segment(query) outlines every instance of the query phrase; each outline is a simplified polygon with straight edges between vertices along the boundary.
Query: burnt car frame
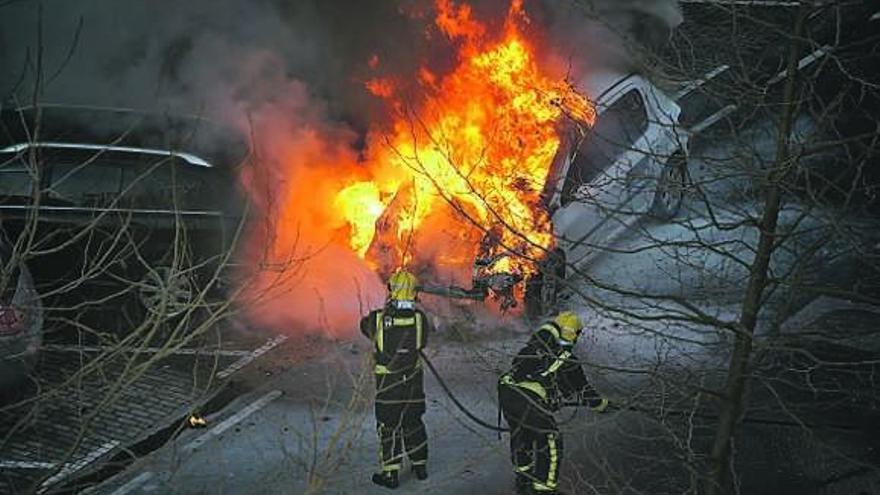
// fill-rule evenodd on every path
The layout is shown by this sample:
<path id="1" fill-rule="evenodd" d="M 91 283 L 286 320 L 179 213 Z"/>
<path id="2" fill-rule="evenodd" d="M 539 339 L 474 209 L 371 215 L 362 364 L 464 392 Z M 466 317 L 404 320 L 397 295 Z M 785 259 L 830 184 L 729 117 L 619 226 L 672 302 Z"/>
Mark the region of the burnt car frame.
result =
<path id="1" fill-rule="evenodd" d="M 584 94 L 595 95 L 597 118 L 591 127 L 573 120 L 563 127 L 561 143 L 551 164 L 543 193 L 543 203 L 550 216 L 556 247 L 541 261 L 538 273 L 526 278 L 525 300 L 527 316 L 538 317 L 554 310 L 561 283 L 575 271 L 584 267 L 596 253 L 602 252 L 617 237 L 639 219 L 648 216 L 666 221 L 672 219 L 681 207 L 688 180 L 687 167 L 689 132 L 679 124 L 680 108 L 675 101 L 647 79 L 636 74 L 595 72 L 577 85 Z M 498 258 L 497 247 L 485 240 L 473 268 L 473 289 L 450 295 L 477 299 L 492 294 L 506 308 L 516 305 L 513 286 L 523 280 L 522 275 L 493 273 L 490 260 Z"/>

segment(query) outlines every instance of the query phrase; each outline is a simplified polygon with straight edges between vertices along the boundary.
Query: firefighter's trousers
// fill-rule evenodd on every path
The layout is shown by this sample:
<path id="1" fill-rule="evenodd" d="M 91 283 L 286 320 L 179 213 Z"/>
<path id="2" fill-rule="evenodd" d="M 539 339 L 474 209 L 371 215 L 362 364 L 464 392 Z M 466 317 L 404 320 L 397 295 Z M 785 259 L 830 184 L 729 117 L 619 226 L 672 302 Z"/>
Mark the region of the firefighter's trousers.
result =
<path id="1" fill-rule="evenodd" d="M 421 369 L 416 369 L 406 373 L 376 374 L 377 390 L 376 394 L 375 409 L 379 439 L 382 471 L 398 471 L 401 467 L 405 452 L 413 465 L 426 464 L 428 455 L 427 434 L 422 418 L 425 411 L 425 398 L 423 388 L 423 374 Z"/>
<path id="2" fill-rule="evenodd" d="M 499 383 L 499 403 L 510 432 L 510 454 L 518 480 L 530 483 L 533 490 L 537 492 L 556 492 L 563 449 L 562 439 L 551 411 L 547 410 L 539 396 L 532 392 L 511 384 Z"/>

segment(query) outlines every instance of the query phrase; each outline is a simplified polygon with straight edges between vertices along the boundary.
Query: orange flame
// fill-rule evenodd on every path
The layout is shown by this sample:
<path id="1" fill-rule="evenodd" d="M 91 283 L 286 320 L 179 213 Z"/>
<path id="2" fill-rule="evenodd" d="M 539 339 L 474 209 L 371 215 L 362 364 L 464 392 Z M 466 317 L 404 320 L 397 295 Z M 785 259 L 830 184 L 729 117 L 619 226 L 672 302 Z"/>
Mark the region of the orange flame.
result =
<path id="1" fill-rule="evenodd" d="M 512 1 L 500 29 L 478 22 L 469 6 L 449 0 L 436 0 L 435 28 L 449 40 L 456 54 L 451 68 L 422 67 L 408 81 L 378 74 L 364 82 L 366 89 L 386 103 L 389 111 L 388 127 L 371 129 L 365 150 L 354 151 L 355 133 L 328 119 L 323 108 L 310 102 L 305 86 L 293 81 L 281 97 L 260 107 L 240 124 L 256 137 L 252 166 L 242 168 L 241 183 L 252 199 L 253 217 L 242 253 L 241 277 L 246 311 L 253 323 L 293 331 L 319 331 L 336 337 L 351 334 L 364 310 L 379 304 L 386 297 L 379 277 L 406 263 L 451 282 L 467 285 L 475 257 L 486 255 L 494 261 L 488 271 L 528 274 L 535 270 L 528 259 L 540 258 L 553 241 L 547 212 L 540 206 L 540 197 L 553 158 L 560 144 L 559 122 L 565 116 L 591 126 L 596 109 L 565 82 L 554 79 L 536 58 L 536 49 L 525 34 L 529 24 L 520 0 Z M 373 55 L 364 64 L 375 71 L 382 70 L 380 55 Z M 417 84 L 419 97 L 412 98 L 409 90 Z"/>
<path id="2" fill-rule="evenodd" d="M 420 258 L 418 239 L 437 229 L 460 232 L 466 246 L 449 246 L 433 260 L 434 264 L 464 263 L 468 269 L 477 247 L 472 231 L 496 232 L 498 244 L 510 255 L 501 257 L 491 269 L 526 274 L 534 270 L 530 259 L 538 259 L 553 242 L 549 220 L 538 200 L 560 141 L 557 124 L 564 114 L 590 126 L 595 118 L 595 108 L 569 85 L 548 77 L 537 62 L 534 49 L 520 27 L 529 23 L 520 0 L 512 0 L 500 36 L 489 37 L 489 28 L 475 19 L 467 4 L 456 5 L 452 0 L 436 0 L 436 27 L 457 46 L 457 62 L 451 72 L 440 76 L 424 66 L 417 76 L 426 97 L 414 104 L 399 96 L 396 82 L 378 77 L 365 83 L 371 93 L 386 100 L 396 112 L 392 127 L 379 140 L 374 135 L 371 143 L 373 154 L 366 165 L 372 176 L 366 181 L 351 181 L 337 195 L 333 203 L 349 226 L 348 242 L 351 249 L 384 271 Z"/>

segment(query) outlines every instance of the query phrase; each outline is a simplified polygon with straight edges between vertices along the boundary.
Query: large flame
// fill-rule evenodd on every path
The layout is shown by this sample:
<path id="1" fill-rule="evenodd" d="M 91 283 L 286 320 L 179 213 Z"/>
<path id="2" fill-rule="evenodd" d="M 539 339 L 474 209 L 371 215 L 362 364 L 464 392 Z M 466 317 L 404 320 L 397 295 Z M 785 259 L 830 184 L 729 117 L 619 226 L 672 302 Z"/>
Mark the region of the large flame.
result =
<path id="1" fill-rule="evenodd" d="M 525 32 L 530 26 L 519 0 L 513 0 L 503 21 L 494 28 L 477 20 L 467 5 L 437 0 L 434 26 L 456 51 L 453 63 L 442 69 L 427 64 L 408 80 L 383 75 L 380 54 L 364 62 L 375 74 L 364 86 L 389 109 L 387 122 L 370 130 L 365 148 L 356 151 L 351 145 L 357 136 L 327 118 L 325 112 L 310 101 L 303 86 L 294 82 L 282 96 L 257 109 L 243 125 L 256 137 L 253 166 L 243 171 L 242 183 L 253 199 L 254 213 L 242 264 L 252 276 L 247 286 L 247 312 L 253 321 L 275 327 L 317 330 L 341 336 L 356 328 L 358 317 L 385 298 L 379 276 L 407 263 L 422 273 L 467 286 L 476 255 L 494 260 L 488 270 L 526 275 L 533 270 L 530 259 L 540 258 L 553 241 L 548 218 L 538 201 L 560 141 L 559 124 L 564 114 L 589 125 L 596 118 L 593 106 L 540 64 Z"/>
<path id="2" fill-rule="evenodd" d="M 417 77 L 425 96 L 417 103 L 407 102 L 397 91 L 394 79 L 373 78 L 366 84 L 368 90 L 387 101 L 395 113 L 393 125 L 383 136 L 368 167 L 374 175 L 367 181 L 351 181 L 334 200 L 351 229 L 347 238 L 352 249 L 384 271 L 420 258 L 414 239 L 424 235 L 428 216 L 445 215 L 445 228 L 459 230 L 470 245 L 446 248 L 445 261 L 465 261 L 476 253 L 472 235 L 463 234 L 470 229 L 495 232 L 495 241 L 507 255 L 498 257 L 492 269 L 527 274 L 533 270 L 530 260 L 538 258 L 553 242 L 547 215 L 538 200 L 560 140 L 557 123 L 565 113 L 589 125 L 595 118 L 594 107 L 567 84 L 545 75 L 521 27 L 529 25 L 520 0 L 512 1 L 500 34 L 491 37 L 488 27 L 475 19 L 468 4 L 456 5 L 450 0 L 436 0 L 436 26 L 458 48 L 455 67 L 441 78 L 424 66 Z"/>

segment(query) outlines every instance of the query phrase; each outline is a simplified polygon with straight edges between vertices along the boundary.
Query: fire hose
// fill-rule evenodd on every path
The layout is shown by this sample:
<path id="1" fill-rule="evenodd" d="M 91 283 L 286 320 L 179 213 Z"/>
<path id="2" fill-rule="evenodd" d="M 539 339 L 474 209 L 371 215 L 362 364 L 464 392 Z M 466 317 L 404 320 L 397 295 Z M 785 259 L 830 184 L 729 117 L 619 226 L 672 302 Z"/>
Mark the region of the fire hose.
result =
<path id="1" fill-rule="evenodd" d="M 493 425 L 476 416 L 462 404 L 448 386 L 425 353 L 419 350 L 421 358 L 446 394 L 459 410 L 472 421 L 478 425 L 498 433 L 509 432 L 509 428 L 500 427 L 501 417 L 500 407 L 497 425 Z M 777 426 L 789 426 L 803 428 L 820 428 L 849 431 L 857 431 L 862 429 L 857 426 L 848 424 L 820 424 L 770 419 L 742 417 L 741 423 Z M 708 414 L 687 410 L 664 410 L 663 414 L 673 416 L 684 416 L 709 420 L 717 420 L 718 416 L 714 414 Z M 612 403 L 608 405 L 608 410 L 616 410 L 620 411 L 627 410 L 652 416 L 654 412 L 649 408 L 641 407 L 630 404 L 622 405 Z M 574 407 L 583 405 L 578 402 L 562 402 L 562 407 Z M 575 413 L 566 421 L 558 423 L 561 427 L 575 419 Z"/>
<path id="2" fill-rule="evenodd" d="M 468 418 L 478 425 L 498 433 L 509 432 L 510 428 L 504 428 L 500 426 L 501 420 L 501 411 L 499 406 L 498 413 L 498 420 L 497 425 L 493 425 L 483 420 L 475 415 L 463 405 L 451 390 L 443 379 L 430 360 L 421 349 L 419 352 L 421 358 L 446 394 L 459 410 Z M 563 402 L 562 407 L 574 407 L 583 405 L 579 402 Z M 572 421 L 575 415 L 574 415 L 566 421 L 560 422 L 560 425 L 564 425 Z"/>
<path id="3" fill-rule="evenodd" d="M 497 426 L 493 425 L 483 420 L 476 416 L 464 406 L 452 392 L 449 388 L 425 353 L 420 348 L 419 353 L 423 361 L 427 366 L 446 394 L 450 399 L 462 413 L 474 422 L 479 425 L 490 430 L 500 433 L 510 431 L 509 429 L 500 427 L 500 418 Z M 500 416 L 500 407 L 499 414 Z"/>

